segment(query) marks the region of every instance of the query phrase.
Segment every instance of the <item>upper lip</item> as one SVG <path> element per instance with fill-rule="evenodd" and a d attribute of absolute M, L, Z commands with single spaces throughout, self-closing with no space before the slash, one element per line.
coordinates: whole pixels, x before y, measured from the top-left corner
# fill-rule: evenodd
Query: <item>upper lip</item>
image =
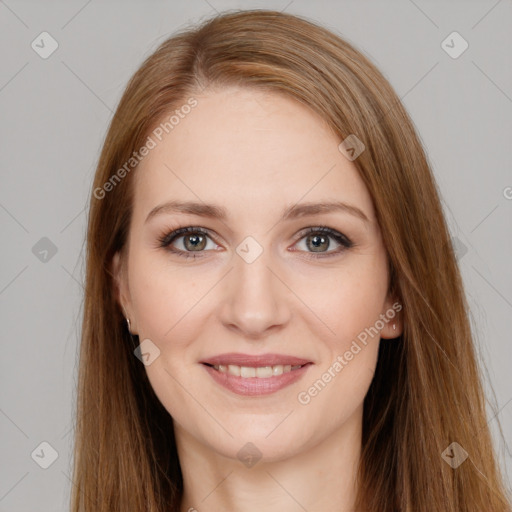
<path fill-rule="evenodd" d="M 311 362 L 311 361 L 293 356 L 280 354 L 273 354 L 251 355 L 239 353 L 225 353 L 200 361 L 204 364 L 215 365 L 234 365 L 248 367 L 259 367 L 281 365 L 290 365 L 294 366 L 301 365 L 301 366 Z"/>

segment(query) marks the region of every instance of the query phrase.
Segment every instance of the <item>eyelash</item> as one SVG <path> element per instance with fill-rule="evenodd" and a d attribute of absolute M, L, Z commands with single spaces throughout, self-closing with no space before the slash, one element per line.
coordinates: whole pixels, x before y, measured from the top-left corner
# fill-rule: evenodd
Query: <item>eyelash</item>
<path fill-rule="evenodd" d="M 296 241 L 298 242 L 310 234 L 328 235 L 342 246 L 340 249 L 326 253 L 320 253 L 316 254 L 312 252 L 307 253 L 311 258 L 316 259 L 334 256 L 339 254 L 348 249 L 354 246 L 353 242 L 344 235 L 326 226 L 308 227 L 305 232 L 302 232 L 300 238 Z M 204 235 L 210 238 L 208 230 L 198 227 L 189 226 L 189 227 L 180 228 L 170 232 L 167 232 L 158 237 L 159 247 L 164 248 L 181 257 L 194 259 L 204 257 L 193 253 L 193 251 L 183 251 L 172 247 L 171 244 L 181 235 L 189 233 L 200 234 Z M 206 251 L 197 251 L 201 253 Z"/>

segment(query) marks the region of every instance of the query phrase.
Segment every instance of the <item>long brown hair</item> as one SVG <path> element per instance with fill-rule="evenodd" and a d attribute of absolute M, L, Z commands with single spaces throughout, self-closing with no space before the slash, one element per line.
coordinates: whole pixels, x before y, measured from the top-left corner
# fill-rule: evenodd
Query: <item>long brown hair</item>
<path fill-rule="evenodd" d="M 136 163 L 126 164 L 159 122 L 205 88 L 232 85 L 255 87 L 290 96 L 320 114 L 340 140 L 355 134 L 366 148 L 354 162 L 372 197 L 389 259 L 392 291 L 402 303 L 404 330 L 398 341 L 381 340 L 376 373 L 364 402 L 362 452 L 358 474 L 357 511 L 402 512 L 510 512 L 510 502 L 500 474 L 487 423 L 482 378 L 476 356 L 463 287 L 430 165 L 409 116 L 387 80 L 364 55 L 339 36 L 300 17 L 267 10 L 225 12 L 166 40 L 148 57 L 129 82 L 110 125 L 99 160 L 91 196 L 87 240 L 87 265 L 77 398 L 77 416 L 72 497 L 72 512 L 179 511 L 183 483 L 170 416 L 154 394 L 143 366 L 133 353 L 134 347 L 118 302 L 111 270 L 112 255 L 125 249 L 131 214 Z M 454 455 L 452 442 L 457 442 L 469 457 L 454 469 L 441 454 Z"/>

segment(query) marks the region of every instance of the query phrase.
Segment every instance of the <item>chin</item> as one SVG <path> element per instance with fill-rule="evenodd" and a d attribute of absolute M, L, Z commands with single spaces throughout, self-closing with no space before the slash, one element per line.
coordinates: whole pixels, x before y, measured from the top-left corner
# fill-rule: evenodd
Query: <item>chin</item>
<path fill-rule="evenodd" d="M 226 457 L 241 460 L 245 457 L 256 457 L 262 462 L 276 462 L 290 458 L 309 448 L 310 444 L 315 444 L 314 439 L 308 434 L 308 430 L 303 424 L 299 425 L 292 421 L 282 420 L 286 415 L 280 415 L 279 421 L 268 421 L 258 424 L 254 421 L 242 422 L 237 429 L 231 424 L 230 432 L 234 437 L 226 435 L 221 438 L 217 437 L 210 442 L 211 448 Z M 272 427 L 268 427 L 271 422 Z"/>

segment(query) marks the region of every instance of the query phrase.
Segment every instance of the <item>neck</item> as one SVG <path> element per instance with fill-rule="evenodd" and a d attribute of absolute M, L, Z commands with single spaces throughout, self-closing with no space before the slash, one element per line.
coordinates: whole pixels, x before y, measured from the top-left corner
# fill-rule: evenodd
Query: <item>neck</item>
<path fill-rule="evenodd" d="M 247 467 L 236 458 L 227 457 L 202 444 L 176 424 L 174 428 L 184 485 L 184 490 L 180 512 L 194 512 L 235 510 L 245 512 L 283 512 L 300 512 L 317 510 L 343 512 L 353 512 L 356 492 L 356 474 L 360 456 L 362 413 L 362 407 L 338 429 L 312 448 L 278 460 L 261 459 L 251 467 Z"/>

